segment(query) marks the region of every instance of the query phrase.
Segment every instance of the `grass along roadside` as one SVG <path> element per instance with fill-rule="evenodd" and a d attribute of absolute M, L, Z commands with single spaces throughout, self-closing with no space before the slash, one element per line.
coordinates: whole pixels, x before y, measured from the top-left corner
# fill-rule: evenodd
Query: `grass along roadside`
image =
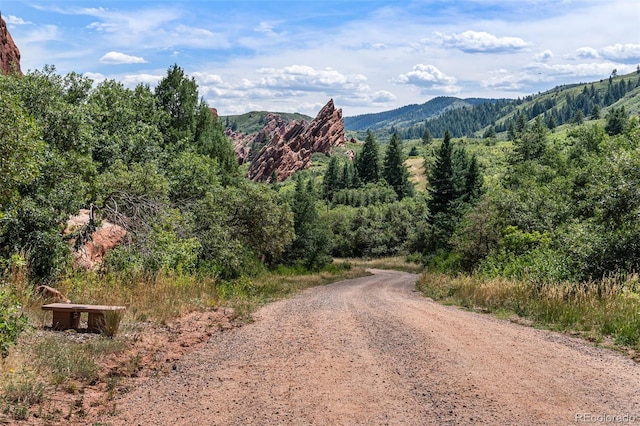
<path fill-rule="evenodd" d="M 20 301 L 23 312 L 29 320 L 30 328 L 9 351 L 9 356 L 0 360 L 0 423 L 23 420 L 56 424 L 90 418 L 92 412 L 115 412 L 114 396 L 130 387 L 129 379 L 144 375 L 162 374 L 182 355 L 207 340 L 211 333 L 229 327 L 231 322 L 250 322 L 252 312 L 265 303 L 282 298 L 306 288 L 365 275 L 366 271 L 347 262 L 336 261 L 320 273 L 310 273 L 288 267 L 254 277 L 244 277 L 230 282 L 220 282 L 208 277 L 166 275 L 129 277 L 105 276 L 88 272 L 74 274 L 56 284 L 56 288 L 73 301 L 80 303 L 126 305 L 127 309 L 120 321 L 118 333 L 111 337 L 85 333 L 48 331 L 47 327 L 51 325 L 51 313 L 40 310 L 44 300 L 33 295 L 32 289 L 20 271 L 15 271 L 3 285 L 11 288 Z"/>
<path fill-rule="evenodd" d="M 416 285 L 425 295 L 443 303 L 457 305 L 471 309 L 478 309 L 504 317 L 516 316 L 529 320 L 536 326 L 579 335 L 598 344 L 610 339 L 619 347 L 631 350 L 633 358 L 637 359 L 640 348 L 640 286 L 637 275 L 624 279 L 615 277 L 596 282 L 589 282 L 580 284 L 564 283 L 549 285 L 537 285 L 533 283 L 512 281 L 504 279 L 485 279 L 480 277 L 467 275 L 455 276 L 424 272 Z"/>
<path fill-rule="evenodd" d="M 369 268 L 376 269 L 386 269 L 414 273 L 419 273 L 423 271 L 424 267 L 422 264 L 410 261 L 405 257 L 397 256 L 395 257 L 356 259 L 357 258 L 341 259 L 342 262 L 346 262 L 363 269 Z"/>

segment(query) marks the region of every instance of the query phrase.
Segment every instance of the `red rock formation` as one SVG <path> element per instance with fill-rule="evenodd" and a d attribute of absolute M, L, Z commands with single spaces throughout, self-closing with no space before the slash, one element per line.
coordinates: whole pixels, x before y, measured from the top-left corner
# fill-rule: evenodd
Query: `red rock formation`
<path fill-rule="evenodd" d="M 119 226 L 103 220 L 101 226 L 96 229 L 90 236 L 89 240 L 73 253 L 76 264 L 85 269 L 92 269 L 101 263 L 104 256 L 107 252 L 120 245 L 126 233 L 125 229 Z M 82 209 L 77 216 L 70 217 L 64 234 L 70 234 L 87 225 L 90 219 L 90 211 L 87 209 Z M 70 244 L 74 245 L 75 240 L 70 240 Z"/>
<path fill-rule="evenodd" d="M 14 72 L 22 76 L 22 72 L 20 68 L 20 52 L 18 48 L 15 44 L 8 30 L 5 22 L 0 15 L 0 71 L 6 74 Z"/>
<path fill-rule="evenodd" d="M 321 110 L 311 124 L 304 121 L 294 122 L 289 122 L 276 114 L 268 114 L 267 119 L 267 124 L 253 139 L 254 144 L 258 141 L 267 143 L 257 154 L 251 163 L 248 174 L 250 179 L 257 181 L 269 181 L 275 170 L 279 182 L 284 180 L 297 171 L 311 167 L 311 154 L 317 152 L 324 153 L 329 152 L 332 147 L 344 144 L 344 125 L 341 109 L 336 110 L 332 99 Z M 236 144 L 236 153 L 240 152 L 239 159 L 243 155 L 250 156 L 246 151 L 247 144 L 245 142 L 243 151 Z"/>

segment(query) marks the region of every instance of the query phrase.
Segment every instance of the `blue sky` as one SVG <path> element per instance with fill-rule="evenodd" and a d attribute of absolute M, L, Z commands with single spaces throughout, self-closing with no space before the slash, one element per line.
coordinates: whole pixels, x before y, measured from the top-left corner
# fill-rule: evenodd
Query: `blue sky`
<path fill-rule="evenodd" d="M 0 0 L 0 10 L 21 53 L 23 71 L 41 69 L 45 64 L 55 65 L 59 73 L 78 72 L 97 80 L 116 79 L 131 88 L 140 83 L 155 84 L 175 62 L 198 81 L 200 94 L 224 116 L 255 110 L 298 112 L 314 115 L 331 97 L 346 116 L 387 110 L 414 103 L 422 103 L 437 96 L 517 98 L 549 89 L 559 84 L 591 81 L 608 77 L 614 68 L 620 74 L 635 71 L 640 62 L 640 3 L 636 0 L 568 0 L 364 1 L 313 0 L 197 1 L 184 0 L 162 1 L 24 1 Z"/>

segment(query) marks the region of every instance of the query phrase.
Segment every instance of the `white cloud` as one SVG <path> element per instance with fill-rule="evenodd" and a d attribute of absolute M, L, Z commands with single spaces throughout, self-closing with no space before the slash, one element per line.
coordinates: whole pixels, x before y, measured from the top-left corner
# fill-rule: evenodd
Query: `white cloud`
<path fill-rule="evenodd" d="M 301 112 L 313 117 L 314 116 L 326 105 L 319 102 L 305 102 L 300 104 L 299 104 L 297 108 L 297 112 Z"/>
<path fill-rule="evenodd" d="M 635 69 L 633 66 L 621 64 L 617 64 L 612 62 L 590 62 L 592 63 L 569 64 L 565 64 L 545 65 L 542 69 L 557 75 L 564 76 L 601 78 L 608 77 L 613 69 L 617 69 L 620 74 L 631 72 Z"/>
<path fill-rule="evenodd" d="M 615 44 L 603 48 L 599 50 L 600 55 L 605 58 L 611 60 L 624 61 L 636 61 L 640 60 L 640 44 Z"/>
<path fill-rule="evenodd" d="M 157 85 L 160 80 L 165 77 L 162 75 L 155 75 L 144 73 L 138 74 L 130 74 L 126 75 L 120 79 L 126 87 L 134 87 L 140 84 L 148 84 L 151 86 Z"/>
<path fill-rule="evenodd" d="M 549 49 L 539 53 L 534 56 L 534 60 L 537 62 L 546 62 L 553 58 L 553 52 Z"/>
<path fill-rule="evenodd" d="M 254 31 L 268 36 L 270 37 L 277 36 L 277 34 L 274 30 L 274 25 L 266 22 L 260 22 L 258 26 L 254 29 Z"/>
<path fill-rule="evenodd" d="M 468 30 L 461 33 L 446 34 L 440 33 L 435 33 L 440 40 L 442 45 L 447 48 L 455 48 L 467 53 L 495 53 L 517 51 L 527 48 L 530 44 L 526 42 L 522 39 L 517 37 L 498 37 L 486 32 L 479 32 Z"/>
<path fill-rule="evenodd" d="M 105 64 L 130 64 L 145 63 L 147 62 L 144 58 L 135 56 L 128 55 L 120 52 L 111 51 L 102 56 L 99 61 Z"/>
<path fill-rule="evenodd" d="M 417 64 L 413 67 L 413 71 L 398 76 L 397 81 L 403 84 L 409 84 L 421 87 L 431 87 L 435 85 L 450 85 L 456 83 L 456 78 L 447 75 L 442 72 L 436 67 L 432 65 Z"/>
<path fill-rule="evenodd" d="M 397 83 L 411 85 L 418 87 L 422 89 L 422 93 L 427 94 L 433 92 L 448 94 L 459 94 L 462 88 L 456 85 L 457 79 L 444 73 L 432 65 L 418 64 L 413 67 L 413 70 L 405 74 L 399 75 L 395 80 Z"/>
<path fill-rule="evenodd" d="M 523 88 L 532 83 L 540 81 L 545 78 L 542 75 L 525 72 L 514 72 L 504 69 L 499 69 L 491 73 L 489 78 L 482 80 L 481 83 L 482 87 L 493 90 L 516 91 L 522 90 Z"/>
<path fill-rule="evenodd" d="M 364 75 L 358 74 L 345 75 L 332 68 L 326 68 L 321 70 L 317 70 L 312 67 L 304 65 L 293 65 L 279 69 L 271 68 L 262 68 L 256 71 L 263 76 L 251 82 L 243 80 L 243 86 L 266 88 L 309 91 L 325 91 L 329 89 L 335 91 L 356 90 L 364 88 L 364 83 L 367 79 Z"/>
<path fill-rule="evenodd" d="M 13 15 L 7 15 L 3 17 L 7 25 L 25 25 L 32 24 L 32 22 L 26 21 L 21 18 L 17 17 Z"/>
<path fill-rule="evenodd" d="M 90 72 L 86 72 L 82 75 L 92 80 L 97 83 L 104 81 L 106 78 L 103 74 L 99 73 Z"/>
<path fill-rule="evenodd" d="M 575 55 L 569 55 L 568 58 L 585 59 L 596 59 L 600 57 L 600 56 L 597 50 L 593 48 L 589 47 L 581 47 L 576 50 Z"/>
<path fill-rule="evenodd" d="M 396 100 L 398 98 L 392 93 L 387 91 L 381 90 L 383 91 L 378 91 L 372 94 L 371 98 L 371 102 L 374 103 L 378 103 L 382 104 L 392 102 Z"/>
<path fill-rule="evenodd" d="M 216 84 L 220 85 L 224 83 L 222 79 L 219 75 L 203 72 L 194 72 L 190 75 L 200 84 L 205 85 L 212 84 Z"/>

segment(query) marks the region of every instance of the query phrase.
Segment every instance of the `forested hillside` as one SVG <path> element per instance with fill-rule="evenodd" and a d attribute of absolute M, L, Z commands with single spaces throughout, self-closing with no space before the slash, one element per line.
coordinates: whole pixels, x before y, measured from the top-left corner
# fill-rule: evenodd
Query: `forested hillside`
<path fill-rule="evenodd" d="M 271 112 L 261 111 L 254 111 L 239 115 L 232 115 L 220 117 L 225 127 L 235 132 L 240 132 L 244 134 L 249 134 L 258 132 L 265 126 L 267 117 Z M 303 114 L 295 113 L 276 113 L 285 120 L 294 121 L 305 121 L 310 122 L 313 118 Z"/>
<path fill-rule="evenodd" d="M 366 114 L 350 117 L 345 117 L 345 129 L 354 131 L 388 129 L 389 128 L 400 128 L 409 127 L 416 123 L 429 119 L 459 108 L 470 107 L 487 102 L 494 102 L 494 100 L 476 98 L 462 99 L 451 97 L 437 97 L 421 105 L 410 105 L 406 106 L 386 112 Z"/>
<path fill-rule="evenodd" d="M 453 137 L 473 137 L 507 132 L 513 127 L 521 113 L 527 122 L 542 114 L 546 126 L 551 129 L 563 124 L 573 122 L 579 123 L 589 117 L 600 118 L 605 110 L 624 98 L 624 103 L 629 113 L 637 113 L 640 93 L 640 74 L 636 72 L 630 74 L 618 76 L 615 72 L 608 78 L 596 82 L 559 86 L 546 92 L 517 99 L 462 99 L 446 97 L 438 97 L 422 105 L 412 105 L 386 112 L 345 118 L 345 127 L 349 130 L 389 130 L 396 133 L 404 139 L 417 139 L 423 137 L 426 131 L 433 137 L 443 138 L 445 130 L 449 130 Z"/>

